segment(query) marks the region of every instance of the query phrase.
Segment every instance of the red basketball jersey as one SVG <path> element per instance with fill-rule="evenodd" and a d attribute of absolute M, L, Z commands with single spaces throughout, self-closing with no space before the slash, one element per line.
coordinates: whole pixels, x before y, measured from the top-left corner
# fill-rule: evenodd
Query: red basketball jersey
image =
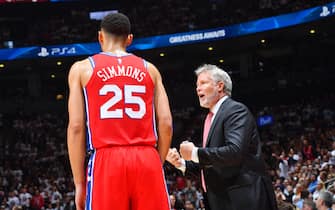
<path fill-rule="evenodd" d="M 120 56 L 108 53 L 100 53 L 88 58 L 93 66 L 93 73 L 89 81 L 84 89 L 86 107 L 88 136 L 88 145 L 89 149 L 94 149 L 111 146 L 122 145 L 149 145 L 154 146 L 157 140 L 153 102 L 154 98 L 154 84 L 147 69 L 147 64 L 145 60 L 132 54 L 127 54 Z"/>

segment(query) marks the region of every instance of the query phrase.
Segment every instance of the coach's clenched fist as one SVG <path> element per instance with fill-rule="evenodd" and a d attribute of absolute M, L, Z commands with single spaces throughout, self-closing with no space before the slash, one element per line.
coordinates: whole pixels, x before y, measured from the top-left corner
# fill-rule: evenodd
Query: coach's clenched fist
<path fill-rule="evenodd" d="M 180 146 L 180 153 L 183 159 L 188 160 L 192 160 L 192 152 L 195 147 L 193 143 L 188 141 L 184 141 Z"/>

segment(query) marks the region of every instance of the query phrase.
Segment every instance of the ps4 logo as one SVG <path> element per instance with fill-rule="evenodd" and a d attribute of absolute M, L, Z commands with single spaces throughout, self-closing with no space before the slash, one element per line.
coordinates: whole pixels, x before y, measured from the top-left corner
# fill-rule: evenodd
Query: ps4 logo
<path fill-rule="evenodd" d="M 67 55 L 71 54 L 72 55 L 76 54 L 76 48 L 74 47 L 55 47 L 48 49 L 44 47 L 41 47 L 40 52 L 39 51 L 38 56 L 42 57 L 53 56 L 60 56 Z"/>
<path fill-rule="evenodd" d="M 320 13 L 320 17 L 324 17 L 328 16 L 331 12 L 329 10 L 327 6 L 323 6 L 322 8 L 322 12 Z"/>

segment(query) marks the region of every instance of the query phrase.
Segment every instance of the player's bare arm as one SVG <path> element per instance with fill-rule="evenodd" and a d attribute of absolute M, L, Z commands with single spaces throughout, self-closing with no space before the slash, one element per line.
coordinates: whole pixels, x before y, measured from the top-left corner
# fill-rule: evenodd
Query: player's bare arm
<path fill-rule="evenodd" d="M 69 156 L 74 182 L 76 189 L 76 205 L 78 210 L 84 210 L 85 195 L 86 191 L 85 185 L 86 181 L 85 178 L 84 164 L 85 160 L 85 150 L 86 146 L 85 141 L 85 121 L 84 100 L 82 88 L 81 74 L 83 73 L 83 69 L 85 66 L 83 61 L 76 63 L 71 67 L 68 78 L 69 88 L 70 92 L 69 95 L 68 104 L 69 120 L 67 132 L 67 139 Z"/>
<path fill-rule="evenodd" d="M 163 85 L 161 76 L 157 68 L 149 62 L 148 70 L 155 84 L 155 97 L 154 101 L 156 118 L 157 123 L 158 135 L 158 151 L 163 164 L 165 160 L 170 147 L 172 135 L 172 118 L 167 95 L 165 89 Z"/>

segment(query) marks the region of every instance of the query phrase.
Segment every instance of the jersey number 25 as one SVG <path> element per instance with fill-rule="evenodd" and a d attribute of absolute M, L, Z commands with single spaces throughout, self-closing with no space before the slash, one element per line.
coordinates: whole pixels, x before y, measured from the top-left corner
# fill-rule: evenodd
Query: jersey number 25
<path fill-rule="evenodd" d="M 142 119 L 146 112 L 146 106 L 144 100 L 139 96 L 134 96 L 133 93 L 145 93 L 146 91 L 145 86 L 137 85 L 124 85 L 124 96 L 121 89 L 116 85 L 105 85 L 99 90 L 99 95 L 103 96 L 110 92 L 114 93 L 114 96 L 112 97 L 100 107 L 100 118 L 102 119 L 119 118 L 123 118 L 123 111 L 131 118 L 136 119 Z M 116 104 L 122 100 L 124 100 L 124 105 L 130 104 L 134 104 L 139 106 L 139 110 L 134 110 L 131 108 L 125 106 L 124 110 L 120 109 L 109 110 Z"/>

